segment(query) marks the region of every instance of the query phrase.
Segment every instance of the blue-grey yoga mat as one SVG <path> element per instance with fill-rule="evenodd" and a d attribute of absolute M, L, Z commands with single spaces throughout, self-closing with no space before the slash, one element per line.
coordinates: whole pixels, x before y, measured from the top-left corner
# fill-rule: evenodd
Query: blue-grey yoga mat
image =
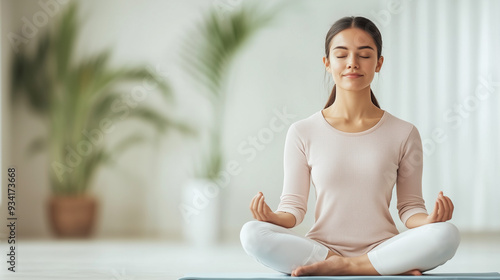
<path fill-rule="evenodd" d="M 243 279 L 252 280 L 271 280 L 282 279 L 313 280 L 380 280 L 384 279 L 397 280 L 419 280 L 423 279 L 456 280 L 488 279 L 489 280 L 493 279 L 500 280 L 500 273 L 494 272 L 489 273 L 448 273 L 424 274 L 421 276 L 410 276 L 412 275 L 404 276 L 312 276 L 292 277 L 284 274 L 274 273 L 200 273 L 188 274 L 178 280 L 213 280 L 217 279 L 226 280 L 239 280 Z"/>

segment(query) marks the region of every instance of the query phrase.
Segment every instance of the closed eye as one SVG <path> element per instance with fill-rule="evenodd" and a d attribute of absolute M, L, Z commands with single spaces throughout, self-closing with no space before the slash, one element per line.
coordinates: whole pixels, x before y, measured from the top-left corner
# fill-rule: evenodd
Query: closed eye
<path fill-rule="evenodd" d="M 368 56 L 369 57 L 363 56 L 359 56 L 362 58 L 371 58 Z M 347 56 L 339 56 L 341 57 L 336 57 L 339 58 L 344 58 Z"/>

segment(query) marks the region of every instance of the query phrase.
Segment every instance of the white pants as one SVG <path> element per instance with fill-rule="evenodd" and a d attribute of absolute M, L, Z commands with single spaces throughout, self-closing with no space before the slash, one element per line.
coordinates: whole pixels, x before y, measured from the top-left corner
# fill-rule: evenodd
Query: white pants
<path fill-rule="evenodd" d="M 411 229 L 392 237 L 376 247 L 367 254 L 371 263 L 378 273 L 382 275 L 391 275 L 400 274 L 415 269 L 426 271 L 443 264 L 454 256 L 460 242 L 460 236 L 458 230 L 453 224 L 446 222 L 430 224 Z M 289 229 L 266 222 L 250 221 L 243 225 L 240 235 L 240 240 L 245 251 L 259 262 L 270 268 L 283 273 L 290 274 L 296 267 L 312 264 L 326 259 L 329 249 L 320 243 L 308 238 L 298 235 Z"/>

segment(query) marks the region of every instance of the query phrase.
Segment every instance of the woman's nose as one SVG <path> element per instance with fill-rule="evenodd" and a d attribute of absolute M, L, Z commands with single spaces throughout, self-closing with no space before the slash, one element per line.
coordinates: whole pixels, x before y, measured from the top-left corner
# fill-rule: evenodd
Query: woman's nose
<path fill-rule="evenodd" d="M 347 68 L 351 69 L 352 68 L 357 69 L 358 67 L 357 63 L 353 62 L 354 63 L 348 63 Z"/>
<path fill-rule="evenodd" d="M 351 56 L 352 57 L 348 60 L 347 64 L 347 68 L 358 68 L 358 63 L 355 57 Z"/>

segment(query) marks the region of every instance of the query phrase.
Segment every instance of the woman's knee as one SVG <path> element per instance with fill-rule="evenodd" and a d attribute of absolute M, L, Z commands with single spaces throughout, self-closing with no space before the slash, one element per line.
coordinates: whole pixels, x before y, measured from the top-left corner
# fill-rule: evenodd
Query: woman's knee
<path fill-rule="evenodd" d="M 458 246 L 460 242 L 460 235 L 459 231 L 457 227 L 451 223 L 447 222 L 443 222 L 439 223 L 433 223 L 434 228 L 435 226 L 436 236 L 439 242 L 447 244 L 450 246 L 454 247 L 458 247 Z"/>
<path fill-rule="evenodd" d="M 264 238 L 267 236 L 270 230 L 269 223 L 260 221 L 250 221 L 245 223 L 242 228 L 240 232 L 240 239 L 242 246 L 247 253 L 251 255 L 255 255 L 259 251 L 261 250 L 262 246 L 265 246 Z"/>
<path fill-rule="evenodd" d="M 459 231 L 457 227 L 451 223 L 447 222 L 441 222 L 439 223 L 434 223 L 429 225 L 431 230 L 429 231 L 430 235 L 430 238 L 432 238 L 436 248 L 441 248 L 441 252 L 443 256 L 443 258 L 450 259 L 453 257 L 460 243 L 460 235 Z"/>

